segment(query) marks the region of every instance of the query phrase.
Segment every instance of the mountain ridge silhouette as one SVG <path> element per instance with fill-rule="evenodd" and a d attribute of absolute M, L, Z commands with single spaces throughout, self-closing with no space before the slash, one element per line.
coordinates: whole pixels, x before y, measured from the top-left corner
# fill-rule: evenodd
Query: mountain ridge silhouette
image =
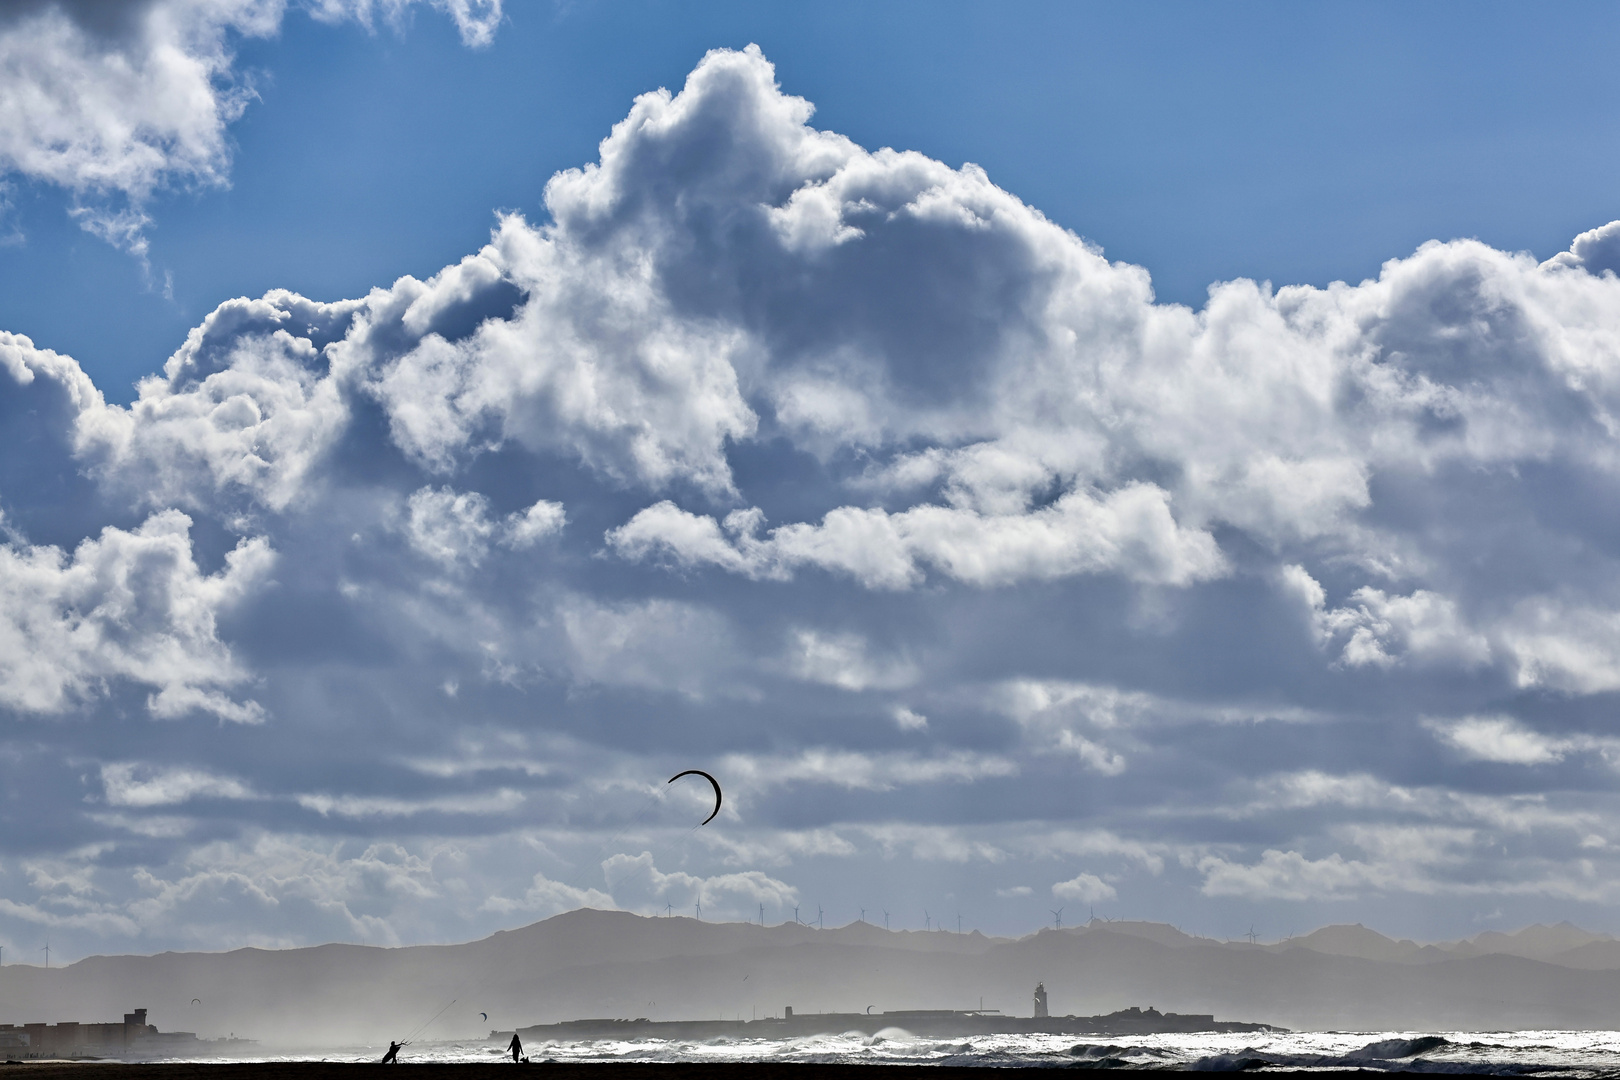
<path fill-rule="evenodd" d="M 1305 1029 L 1355 1030 L 1609 1028 L 1620 1011 L 1620 940 L 1563 923 L 1428 945 L 1388 937 L 1358 924 L 1339 924 L 1280 942 L 1225 941 L 1191 935 L 1160 922 L 1101 921 L 1013 938 L 944 931 L 887 930 L 862 921 L 824 930 L 793 922 L 771 926 L 579 909 L 470 942 L 389 947 L 335 943 L 301 948 L 95 956 L 49 970 L 21 963 L 0 969 L 0 1022 L 96 1021 L 144 1006 L 160 1029 L 259 1038 L 268 1045 L 310 1047 L 383 1043 L 423 1027 L 416 1038 L 471 1038 L 497 1030 L 586 1017 L 689 1019 L 777 1015 L 790 1004 L 797 1012 L 979 1007 L 1027 1015 L 1034 984 L 1046 984 L 1055 1014 L 1098 1015 L 1134 1005 Z"/>

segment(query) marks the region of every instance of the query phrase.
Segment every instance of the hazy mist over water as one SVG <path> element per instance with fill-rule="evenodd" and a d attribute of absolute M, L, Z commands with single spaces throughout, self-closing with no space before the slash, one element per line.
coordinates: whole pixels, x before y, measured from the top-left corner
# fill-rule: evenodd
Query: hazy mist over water
<path fill-rule="evenodd" d="M 1100 1015 L 1134 1006 L 1291 1028 L 1289 1033 L 921 1036 L 897 1024 L 866 1032 L 761 1038 L 755 1032 L 715 1038 L 555 1039 L 528 1032 L 525 1052 L 534 1060 L 783 1061 L 1027 1064 L 1123 1062 L 1154 1067 L 1229 1067 L 1247 1057 L 1293 1066 L 1490 1071 L 1506 1065 L 1601 1071 L 1620 1065 L 1613 1019 L 1620 1007 L 1620 940 L 1562 925 L 1430 945 L 1392 940 L 1357 926 L 1330 927 L 1288 942 L 1261 944 L 1192 938 L 1160 923 L 1103 923 L 1012 939 L 946 932 L 888 931 L 863 923 L 825 930 L 795 924 L 764 926 L 581 910 L 466 945 L 387 949 L 338 945 L 296 950 L 92 958 L 55 970 L 8 965 L 0 977 L 0 1021 L 105 1020 L 142 1006 L 158 1028 L 258 1040 L 212 1050 L 217 1060 L 376 1060 L 391 1040 L 406 1041 L 410 1060 L 477 1061 L 500 1057 L 513 1030 L 574 1019 L 737 1020 L 794 1015 L 986 1008 L 1028 1017 L 1036 981 L 1049 991 L 1052 1015 Z"/>

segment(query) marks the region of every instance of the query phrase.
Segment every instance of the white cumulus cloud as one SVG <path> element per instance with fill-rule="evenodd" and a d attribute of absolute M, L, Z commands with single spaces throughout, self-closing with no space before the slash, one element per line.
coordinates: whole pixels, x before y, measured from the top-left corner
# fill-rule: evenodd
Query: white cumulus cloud
<path fill-rule="evenodd" d="M 713 564 L 754 578 L 783 580 L 801 565 L 847 574 L 871 589 L 907 589 L 923 581 L 925 564 L 958 581 L 986 586 L 1091 573 L 1116 573 L 1142 582 L 1183 585 L 1223 575 L 1227 567 L 1210 535 L 1182 529 L 1170 513 L 1164 492 L 1150 485 L 1131 485 L 1099 499 L 1082 492 L 1070 492 L 1052 506 L 1024 514 L 986 515 L 960 508 L 923 505 L 898 513 L 850 507 L 832 509 L 819 525 L 795 524 L 778 527 L 762 538 L 756 535 L 760 515 L 733 512 L 723 528 L 711 518 L 692 514 L 667 501 L 649 507 L 606 536 L 610 546 L 629 559 L 643 559 L 663 554 L 684 565 Z"/>
<path fill-rule="evenodd" d="M 864 638 L 857 634 L 846 633 L 828 634 L 800 628 L 790 635 L 789 666 L 800 678 L 858 692 L 870 689 L 897 690 L 913 685 L 920 675 L 917 666 L 903 658 L 876 655 Z M 926 726 L 926 720 L 907 712 L 912 726 Z"/>
<path fill-rule="evenodd" d="M 100 772 L 109 806 L 145 808 L 178 804 L 196 798 L 246 799 L 252 797 L 251 789 L 239 780 L 201 770 L 182 768 L 148 768 L 136 763 L 109 763 L 102 766 Z"/>
<path fill-rule="evenodd" d="M 68 554 L 53 546 L 0 544 L 0 704 L 26 712 L 54 714 L 102 695 L 108 683 L 123 680 L 150 688 L 147 706 L 154 717 L 169 718 L 200 709 L 234 722 L 257 723 L 265 718 L 259 704 L 234 700 L 226 691 L 248 679 L 216 632 L 219 613 L 243 600 L 267 576 L 275 556 L 264 538 L 243 540 L 227 557 L 223 570 L 205 576 L 194 561 L 189 534 L 191 519 L 175 510 L 152 515 L 133 532 L 109 527 Z"/>
<path fill-rule="evenodd" d="M 1051 891 L 1053 896 L 1063 900 L 1092 903 L 1117 898 L 1117 891 L 1114 887 L 1093 874 L 1081 873 L 1074 878 L 1052 884 Z"/>
<path fill-rule="evenodd" d="M 1429 720 L 1426 726 L 1442 741 L 1469 758 L 1490 762 L 1531 766 L 1558 763 L 1574 753 L 1589 751 L 1612 753 L 1620 746 L 1620 740 L 1581 734 L 1558 736 L 1538 732 L 1509 715 L 1467 716 L 1453 721 Z"/>

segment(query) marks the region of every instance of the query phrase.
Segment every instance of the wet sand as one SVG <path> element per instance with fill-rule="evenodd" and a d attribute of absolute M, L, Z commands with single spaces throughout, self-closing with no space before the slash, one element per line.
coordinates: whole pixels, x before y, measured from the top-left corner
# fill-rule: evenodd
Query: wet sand
<path fill-rule="evenodd" d="M 527 1067 L 550 1080 L 919 1080 L 918 1071 L 928 1074 L 920 1080 L 985 1080 L 987 1074 L 1049 1074 L 1055 1069 L 1085 1069 L 1079 1065 L 1014 1068 L 871 1064 L 867 1065 L 784 1063 L 637 1063 L 537 1064 Z M 0 1065 L 0 1080 L 355 1080 L 357 1073 L 372 1067 L 372 1063 L 288 1062 L 233 1064 L 145 1064 L 53 1062 Z M 411 1080 L 513 1080 L 510 1063 L 402 1064 Z M 1361 1080 L 1383 1075 L 1415 1075 L 1354 1070 L 1308 1070 L 1312 1078 L 1355 1078 Z M 1288 1069 L 1264 1069 L 1266 1075 L 1296 1072 Z"/>

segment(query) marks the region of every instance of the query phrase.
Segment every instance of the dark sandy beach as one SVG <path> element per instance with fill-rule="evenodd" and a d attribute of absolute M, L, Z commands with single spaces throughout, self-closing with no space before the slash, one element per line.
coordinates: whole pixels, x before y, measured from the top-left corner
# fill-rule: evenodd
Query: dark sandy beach
<path fill-rule="evenodd" d="M 632 1063 L 554 1064 L 529 1066 L 551 1080 L 914 1080 L 919 1069 L 927 1073 L 927 1080 L 983 1080 L 986 1068 L 950 1066 L 815 1064 L 793 1063 Z M 371 1063 L 288 1062 L 233 1064 L 141 1064 L 44 1062 L 9 1064 L 0 1073 L 0 1080 L 352 1080 L 356 1073 L 372 1067 Z M 492 1080 L 504 1076 L 511 1080 L 510 1064 L 477 1063 L 461 1064 L 402 1065 L 410 1071 L 411 1080 Z M 1370 1075 L 1414 1075 L 1399 1073 L 1372 1073 L 1356 1070 L 1309 1070 L 1312 1078 L 1366 1078 Z M 999 1075 L 1017 1073 L 1041 1074 L 1084 1066 L 1055 1066 L 1051 1067 L 993 1069 Z M 1296 1071 L 1284 1069 L 1266 1069 L 1268 1076 Z"/>

